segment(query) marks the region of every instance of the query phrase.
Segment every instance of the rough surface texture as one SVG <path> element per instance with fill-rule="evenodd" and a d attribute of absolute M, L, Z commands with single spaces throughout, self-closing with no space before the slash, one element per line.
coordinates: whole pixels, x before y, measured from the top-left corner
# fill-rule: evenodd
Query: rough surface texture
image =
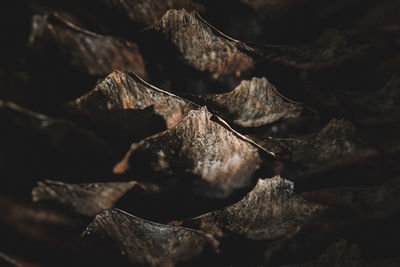
<path fill-rule="evenodd" d="M 184 0 L 105 0 L 106 4 L 111 8 L 117 9 L 123 14 L 129 18 L 132 22 L 136 24 L 150 26 L 158 23 L 162 16 L 170 9 L 179 9 L 184 8 L 187 10 L 196 10 L 200 12 L 204 10 L 204 7 L 200 4 L 195 2 Z"/>
<path fill-rule="evenodd" d="M 78 184 L 68 184 L 61 182 L 47 180 L 44 182 L 39 182 L 37 187 L 32 190 L 32 197 L 33 201 L 38 201 L 51 200 L 62 204 L 73 210 L 79 214 L 87 216 L 94 216 L 102 211 L 113 207 L 114 203 L 133 187 L 141 185 L 136 182 L 124 182 L 102 183 Z"/>
<path fill-rule="evenodd" d="M 177 125 L 169 130 L 145 139 L 139 143 L 133 144 L 126 156 L 113 170 L 117 173 L 124 173 L 130 170 L 134 174 L 143 177 L 160 176 L 167 176 L 171 177 L 182 176 L 187 181 L 194 179 L 194 188 L 202 194 L 219 197 L 225 197 L 238 188 L 248 186 L 252 175 L 261 162 L 258 148 L 246 139 L 224 125 L 211 119 L 213 115 L 204 107 L 198 110 L 193 110 Z"/>
<path fill-rule="evenodd" d="M 255 78 L 243 81 L 232 91 L 227 93 L 221 94 L 190 95 L 190 98 L 207 106 L 210 111 L 220 116 L 224 119 L 237 125 L 245 127 L 256 127 L 269 124 L 284 118 L 291 117 L 295 117 L 299 116 L 302 109 L 302 105 L 286 98 L 280 94 L 272 84 L 265 78 Z"/>
<path fill-rule="evenodd" d="M 344 161 L 348 161 L 352 157 L 356 155 L 369 154 L 374 151 L 363 141 L 354 125 L 347 121 L 333 119 L 321 130 L 317 133 L 296 138 L 289 139 L 275 138 L 269 137 L 262 139 L 255 138 L 253 139 L 266 149 L 275 153 L 279 157 L 295 164 L 306 173 L 322 170 Z"/>
<path fill-rule="evenodd" d="M 37 49 L 39 53 L 45 53 L 48 51 L 41 51 L 43 44 L 47 45 L 48 49 L 57 49 L 60 57 L 57 61 L 65 60 L 73 68 L 85 73 L 92 75 L 107 75 L 116 69 L 121 70 L 133 71 L 142 77 L 145 76 L 145 69 L 143 59 L 136 44 L 131 42 L 120 39 L 114 37 L 97 34 L 78 27 L 59 16 L 55 14 L 50 16 L 35 15 L 33 18 L 32 32 L 29 38 L 30 46 Z"/>
<path fill-rule="evenodd" d="M 164 225 L 144 220 L 118 209 L 107 210 L 96 216 L 94 220 L 87 228 L 84 233 L 85 236 L 96 235 L 111 241 L 115 246 L 134 263 L 139 263 L 154 266 L 172 266 L 177 262 L 187 260 L 198 256 L 208 248 L 215 249 L 218 245 L 217 241 L 201 232 L 187 228 Z"/>
<path fill-rule="evenodd" d="M 400 0 L 325 0 L 18 0 L 5 2 L 7 7 L 0 9 L 1 45 L 0 60 L 0 266 L 27 263 L 58 267 L 171 265 L 197 267 L 286 266 L 359 266 L 362 256 L 362 266 L 400 266 L 399 248 L 400 232 L 400 97 Z M 90 236 L 100 236 L 104 240 L 82 238 L 81 233 L 96 216 Z M 219 243 L 217 254 L 213 249 L 216 239 Z M 136 181 L 146 188 L 132 185 L 131 181 Z"/>
<path fill-rule="evenodd" d="M 128 112 L 137 110 L 142 111 L 146 110 L 147 112 L 161 117 L 164 121 L 167 128 L 171 128 L 184 118 L 190 110 L 199 108 L 199 106 L 163 90 L 157 88 L 147 83 L 134 74 L 128 72 L 114 71 L 101 82 L 91 91 L 72 102 L 68 105 L 75 110 L 84 114 L 95 120 L 100 120 L 104 118 L 104 113 L 100 111 L 109 111 L 110 119 L 116 122 L 120 121 L 126 124 L 123 128 L 136 128 L 137 126 L 133 116 L 129 121 L 124 120 Z M 148 125 L 155 123 L 149 120 Z M 141 113 L 136 116 L 143 116 Z"/>
<path fill-rule="evenodd" d="M 315 215 L 323 211 L 323 207 L 317 204 L 310 203 L 300 197 L 293 192 L 293 183 L 278 176 L 269 179 L 259 179 L 255 187 L 240 201 L 223 209 L 214 211 L 186 221 L 190 225 L 195 225 L 205 232 L 217 235 L 233 232 L 254 240 L 273 240 L 290 236 L 298 231 L 303 225 L 308 223 Z"/>
<path fill-rule="evenodd" d="M 167 12 L 155 28 L 155 30 L 159 32 L 179 51 L 181 59 L 184 63 L 193 67 L 198 70 L 214 74 L 232 74 L 239 73 L 248 69 L 253 66 L 254 62 L 251 56 L 245 51 L 249 48 L 243 43 L 224 35 L 208 24 L 195 12 L 188 13 L 184 10 L 172 10 Z"/>

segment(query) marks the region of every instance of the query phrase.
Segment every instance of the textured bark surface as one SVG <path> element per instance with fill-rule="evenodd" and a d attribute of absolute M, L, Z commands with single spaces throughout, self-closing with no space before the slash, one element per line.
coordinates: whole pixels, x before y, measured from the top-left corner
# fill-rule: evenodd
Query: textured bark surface
<path fill-rule="evenodd" d="M 215 74 L 217 78 L 219 74 L 237 74 L 250 68 L 255 64 L 248 51 L 251 49 L 241 42 L 233 39 L 223 34 L 204 21 L 195 11 L 188 13 L 184 9 L 178 10 L 171 9 L 162 18 L 160 22 L 155 26 L 154 30 L 162 34 L 167 41 L 179 52 L 179 56 L 183 63 L 191 66 L 200 71 Z"/>
<path fill-rule="evenodd" d="M 251 80 L 246 80 L 241 82 L 233 91 L 222 94 L 216 94 L 190 95 L 188 97 L 204 105 L 212 112 L 220 116 L 224 119 L 237 125 L 244 127 L 256 127 L 266 125 L 285 118 L 299 116 L 302 109 L 302 104 L 290 100 L 281 95 L 273 85 L 265 78 L 254 78 Z"/>
<path fill-rule="evenodd" d="M 217 197 L 226 197 L 236 189 L 248 186 L 253 173 L 257 170 L 262 161 L 258 147 L 222 124 L 212 120 L 212 115 L 204 107 L 198 110 L 191 111 L 179 124 L 169 130 L 147 138 L 140 142 L 133 144 L 123 160 L 115 166 L 114 172 L 120 174 L 127 172 L 149 178 L 163 176 L 166 180 L 172 177 L 183 176 L 188 182 L 193 180 L 192 189 L 200 194 Z"/>
<path fill-rule="evenodd" d="M 174 126 L 187 115 L 190 110 L 200 108 L 197 105 L 153 86 L 140 79 L 136 74 L 127 72 L 114 71 L 101 82 L 91 91 L 72 102 L 68 105 L 71 109 L 81 113 L 96 121 L 104 120 L 104 117 L 109 117 L 110 123 L 119 124 L 121 128 L 126 129 L 133 133 L 138 127 L 152 128 L 156 125 L 160 124 L 160 118 L 163 120 L 166 127 L 170 128 Z M 143 111 L 149 114 L 149 119 L 144 121 L 145 125 L 137 124 L 143 118 L 143 113 L 135 113 L 135 111 Z M 164 129 L 156 129 L 159 131 Z M 131 117 L 128 113 L 131 112 Z"/>
<path fill-rule="evenodd" d="M 125 70 L 134 72 L 144 78 L 145 72 L 144 61 L 136 44 L 125 40 L 109 36 L 100 35 L 81 28 L 68 21 L 56 14 L 53 15 L 47 16 L 37 15 L 33 17 L 32 30 L 29 40 L 30 46 L 37 49 L 38 53 L 43 57 L 47 54 L 47 50 L 41 51 L 45 45 L 50 49 L 56 49 L 58 53 L 57 61 L 64 61 L 69 64 L 73 68 L 85 73 L 92 75 L 106 75 L 116 69 L 121 70 Z"/>
<path fill-rule="evenodd" d="M 293 183 L 278 176 L 267 179 L 259 179 L 255 187 L 240 201 L 232 205 L 221 210 L 217 210 L 189 220 L 185 223 L 199 227 L 203 231 L 218 236 L 233 232 L 254 240 L 273 240 L 290 236 L 300 230 L 303 225 L 309 223 L 313 218 L 324 210 L 323 206 L 307 202 L 299 196 L 293 192 Z"/>
<path fill-rule="evenodd" d="M 198 231 L 186 228 L 164 225 L 144 220 L 118 209 L 112 209 L 103 212 L 95 217 L 94 221 L 88 226 L 83 235 L 87 236 L 96 235 L 111 241 L 114 245 L 134 263 L 140 263 L 155 266 L 173 266 L 176 262 L 188 260 L 197 256 L 209 249 L 213 250 L 217 248 L 218 242 L 210 236 Z"/>
<path fill-rule="evenodd" d="M 61 182 L 47 180 L 43 182 L 39 182 L 37 187 L 32 190 L 32 197 L 33 201 L 44 201 L 48 200 L 60 203 L 73 210 L 77 213 L 89 217 L 94 216 L 102 211 L 113 207 L 113 206 L 124 194 L 135 186 L 144 188 L 144 186 L 134 181 L 130 182 L 99 183 L 83 184 L 68 184 Z"/>

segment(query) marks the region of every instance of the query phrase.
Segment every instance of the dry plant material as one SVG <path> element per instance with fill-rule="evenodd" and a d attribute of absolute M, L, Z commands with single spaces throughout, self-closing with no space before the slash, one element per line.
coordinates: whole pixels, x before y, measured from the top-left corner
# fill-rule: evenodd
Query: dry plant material
<path fill-rule="evenodd" d="M 59 210 L 54 209 L 35 203 L 29 203 L 10 197 L 4 195 L 0 195 L 0 221 L 2 225 L 6 225 L 12 229 L 14 229 L 30 238 L 31 239 L 46 243 L 57 243 L 59 238 L 64 238 L 68 235 L 68 231 L 81 227 L 82 221 Z"/>
<path fill-rule="evenodd" d="M 208 266 L 283 266 L 382 266 L 398 264 L 399 216 L 400 147 L 399 2 L 395 0 L 376 1 L 346 0 L 330 1 L 290 0 L 119 0 L 59 1 L 20 1 L 3 10 L 0 19 L 4 26 L 0 68 L 0 120 L 2 135 L 0 141 L 0 234 L 0 264 L 29 266 L 30 262 L 43 266 Z M 81 232 L 89 224 L 83 235 L 101 239 L 82 239 Z"/>
<path fill-rule="evenodd" d="M 302 193 L 303 197 L 311 201 L 323 204 L 334 210 L 340 214 L 350 214 L 355 218 L 361 220 L 377 220 L 392 217 L 400 213 L 400 184 L 395 184 L 390 186 L 369 187 L 359 188 L 329 188 L 311 192 L 306 192 Z"/>
<path fill-rule="evenodd" d="M 31 261 L 40 266 L 68 266 L 75 265 L 74 255 L 82 255 L 79 260 L 78 266 L 93 265 L 91 264 L 109 266 L 113 264 L 120 266 L 127 266 L 122 264 L 120 255 L 113 255 L 110 251 L 99 247 L 89 240 L 84 240 L 79 236 L 87 224 L 87 218 L 83 218 L 59 208 L 50 206 L 44 203 L 33 203 L 30 201 L 23 201 L 19 199 L 0 194 L 0 222 L 2 227 L 1 231 L 3 240 L 6 244 L 4 250 L 9 258 L 6 262 L 10 261 L 21 264 L 15 266 L 21 266 L 32 267 L 38 265 L 27 265 Z M 0 265 L 5 267 L 1 259 L 5 257 L 0 253 Z M 21 261 L 23 260 L 29 260 L 29 262 Z M 55 259 L 51 256 L 55 254 Z"/>
<path fill-rule="evenodd" d="M 40 265 L 37 265 L 22 259 L 17 257 L 6 254 L 2 252 L 0 252 L 0 265 L 3 266 L 25 267 L 40 267 Z"/>
<path fill-rule="evenodd" d="M 400 111 L 399 107 L 400 103 L 400 75 L 394 75 L 386 85 L 381 89 L 371 93 L 358 93 L 348 94 L 343 96 L 343 102 L 348 104 L 348 111 L 354 119 L 356 119 L 358 123 L 369 124 L 376 124 L 394 121 L 400 121 Z"/>
<path fill-rule="evenodd" d="M 293 101 L 281 95 L 273 85 L 265 78 L 252 78 L 254 79 L 242 81 L 233 91 L 221 94 L 208 94 L 190 95 L 188 97 L 201 104 L 206 105 L 209 110 L 222 118 L 239 126 L 248 127 L 256 127 L 270 124 L 284 118 L 295 117 L 299 116 L 303 108 L 302 104 Z"/>
<path fill-rule="evenodd" d="M 26 95 L 29 93 L 30 80 L 31 78 L 28 72 L 22 71 L 12 71 L 14 70 L 9 71 L 0 69 L 0 82 L 2 85 L 0 89 L 0 99 L 14 102 L 18 104 L 25 105 L 29 104 L 30 100 Z"/>
<path fill-rule="evenodd" d="M 349 91 L 345 92 L 342 91 L 330 92 L 315 90 L 309 90 L 308 95 L 316 102 L 320 105 L 331 110 L 340 116 L 343 116 L 353 120 L 359 125 L 368 126 L 376 126 L 388 123 L 394 123 L 400 121 L 400 113 L 398 107 L 400 103 L 400 74 L 395 74 L 390 79 L 381 89 L 370 92 L 353 92 Z"/>
<path fill-rule="evenodd" d="M 214 238 L 199 231 L 181 227 L 169 226 L 148 221 L 134 216 L 128 213 L 118 209 L 107 210 L 96 216 L 92 223 L 86 229 L 83 234 L 85 236 L 99 236 L 106 241 L 110 241 L 122 254 L 127 256 L 132 263 L 139 263 L 154 266 L 173 266 L 178 262 L 188 260 L 199 256 L 208 250 L 214 251 L 218 248 L 218 243 Z"/>
<path fill-rule="evenodd" d="M 269 63 L 278 63 L 291 68 L 314 71 L 334 67 L 360 57 L 366 52 L 368 45 L 359 44 L 352 40 L 346 33 L 335 30 L 328 30 L 322 34 L 319 39 L 312 43 L 302 45 L 288 46 L 263 45 L 259 51 L 263 55 L 264 55 Z"/>
<path fill-rule="evenodd" d="M 308 223 L 317 215 L 324 211 L 324 207 L 318 204 L 314 204 L 305 200 L 293 192 L 294 183 L 284 179 L 279 176 L 267 179 L 259 179 L 255 187 L 240 201 L 228 207 L 208 213 L 184 222 L 185 224 L 197 227 L 203 231 L 214 235 L 219 236 L 233 232 L 244 236 L 253 240 L 274 240 L 291 236 L 300 230 L 302 226 Z"/>
<path fill-rule="evenodd" d="M 133 24 L 146 26 L 150 26 L 158 23 L 162 16 L 170 9 L 179 9 L 183 8 L 187 10 L 195 10 L 199 12 L 204 11 L 204 7 L 200 4 L 189 0 L 105 0 L 106 5 L 110 8 L 118 11 L 130 20 Z"/>
<path fill-rule="evenodd" d="M 331 245 L 324 251 L 320 257 L 316 259 L 306 263 L 293 265 L 281 266 L 282 267 L 329 267 L 346 266 L 359 267 L 364 266 L 362 259 L 361 254 L 360 248 L 354 244 L 350 246 L 346 240 L 342 239 Z"/>
<path fill-rule="evenodd" d="M 321 130 L 317 133 L 305 136 L 294 138 L 287 138 L 287 139 L 268 137 L 264 138 L 254 137 L 253 140 L 268 150 L 275 153 L 277 157 L 294 164 L 297 169 L 304 174 L 309 174 L 322 171 L 344 163 L 344 164 L 358 159 L 357 157 L 363 157 L 371 155 L 376 152 L 370 148 L 360 136 L 355 126 L 351 123 L 347 121 L 333 119 Z"/>
<path fill-rule="evenodd" d="M 231 129 L 224 122 L 220 122 L 217 118 L 213 120 L 213 115 L 204 107 L 200 109 L 191 111 L 179 124 L 168 130 L 147 138 L 140 142 L 132 144 L 131 148 L 122 161 L 115 166 L 114 172 L 120 174 L 129 172 L 133 175 L 150 178 L 160 176 L 168 179 L 181 176 L 182 182 L 193 180 L 192 188 L 202 195 L 217 197 L 226 197 L 236 189 L 248 186 L 253 173 L 257 170 L 262 160 L 260 153 L 261 149 L 244 137 Z"/>
<path fill-rule="evenodd" d="M 10 102 L 0 100 L 0 121 L 4 128 L 3 133 L 5 137 L 2 141 L 2 149 L 1 154 L 0 170 L 11 177 L 14 175 L 25 175 L 30 177 L 33 175 L 70 175 L 74 177 L 78 175 L 83 175 L 89 171 L 93 174 L 103 172 L 109 167 L 112 161 L 110 149 L 102 140 L 96 136 L 93 132 L 79 128 L 71 122 L 54 118 L 28 110 Z M 40 172 L 37 166 L 43 166 L 47 166 L 46 172 Z M 92 171 L 97 168 L 97 172 Z"/>
<path fill-rule="evenodd" d="M 293 9 L 301 4 L 305 2 L 307 2 L 307 0 L 294 0 L 296 1 L 288 0 L 241 0 L 241 1 L 244 5 L 248 6 L 254 10 L 256 12 L 262 12 L 263 14 L 267 13 L 269 16 L 273 16 L 277 11 L 279 14 L 285 11 L 286 12 Z"/>
<path fill-rule="evenodd" d="M 168 92 L 164 91 L 149 84 L 133 73 L 118 71 L 114 71 L 102 81 L 91 91 L 77 99 L 69 103 L 68 107 L 76 113 L 81 114 L 96 122 L 105 122 L 113 125 L 133 134 L 146 131 L 147 130 L 160 131 L 174 126 L 187 115 L 190 110 L 200 108 L 197 105 Z"/>
<path fill-rule="evenodd" d="M 64 62 L 70 65 L 70 67 L 83 73 L 98 76 L 106 75 L 110 73 L 115 69 L 131 71 L 136 73 L 142 77 L 146 76 L 144 61 L 136 44 L 125 40 L 114 37 L 97 34 L 81 28 L 68 21 L 57 14 L 51 15 L 36 15 L 33 17 L 32 30 L 29 40 L 29 44 L 36 52 L 44 57 L 48 51 L 55 51 L 57 59 L 50 59 L 58 62 L 56 63 Z"/>
<path fill-rule="evenodd" d="M 159 23 L 153 29 L 159 33 L 178 51 L 180 59 L 183 63 L 200 71 L 212 74 L 217 77 L 221 74 L 238 74 L 254 66 L 254 61 L 250 55 L 251 48 L 241 42 L 226 36 L 202 19 L 197 12 L 193 11 L 189 13 L 183 9 L 179 10 L 171 9 L 164 15 Z"/>
<path fill-rule="evenodd" d="M 32 190 L 32 197 L 33 201 L 44 201 L 49 200 L 60 203 L 73 210 L 77 213 L 89 217 L 94 216 L 102 211 L 113 207 L 114 204 L 128 191 L 135 187 L 139 187 L 144 188 L 144 186 L 134 181 L 128 182 L 97 183 L 79 184 L 68 184 L 61 182 L 48 180 L 43 182 L 39 182 L 37 187 Z"/>

